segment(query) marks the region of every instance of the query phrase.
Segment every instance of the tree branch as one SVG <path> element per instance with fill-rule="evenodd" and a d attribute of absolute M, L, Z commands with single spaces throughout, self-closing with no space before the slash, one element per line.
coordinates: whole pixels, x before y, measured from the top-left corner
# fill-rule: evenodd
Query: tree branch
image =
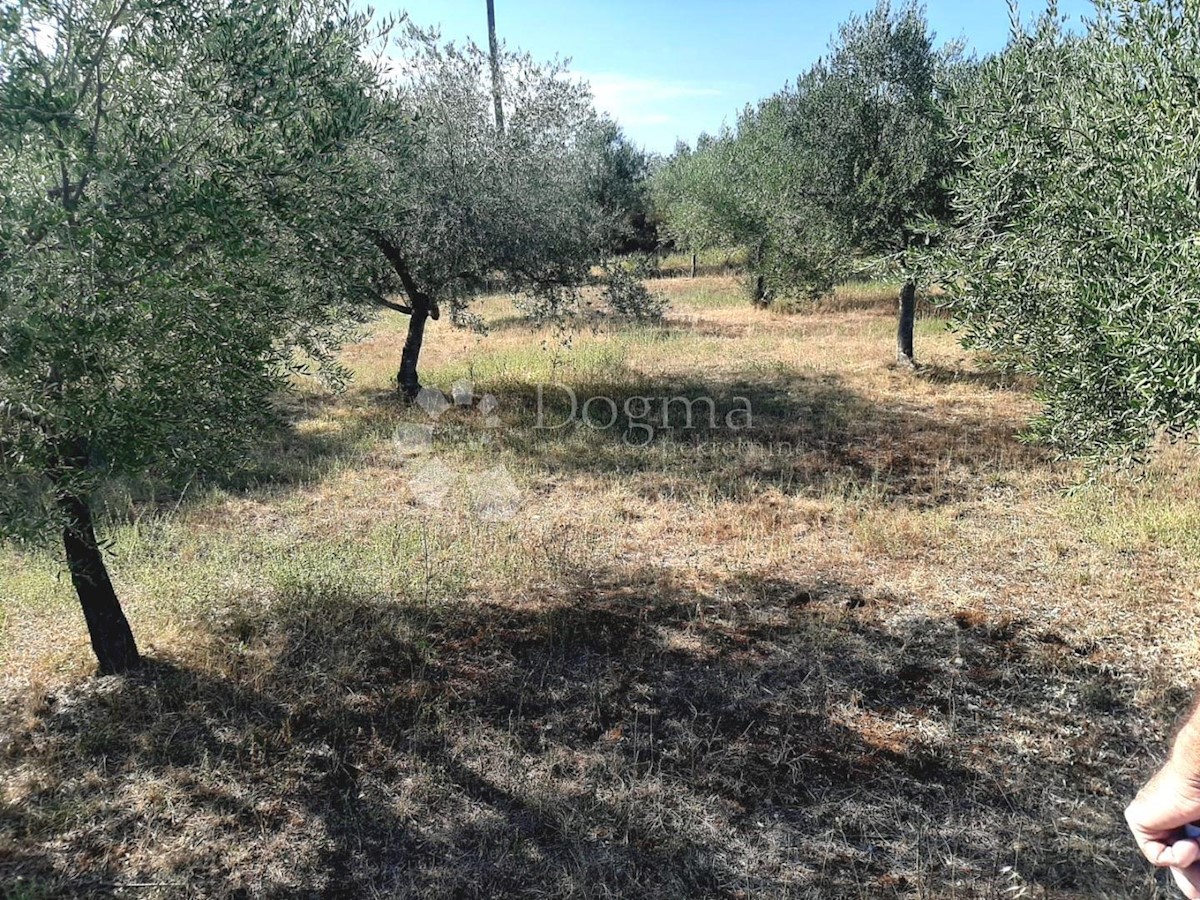
<path fill-rule="evenodd" d="M 413 311 L 411 307 L 405 306 L 388 300 L 384 297 L 380 295 L 373 295 L 372 298 L 376 303 L 388 309 L 407 315 L 412 315 Z"/>
<path fill-rule="evenodd" d="M 4 416 L 40 429 L 45 429 L 49 425 L 47 418 L 24 404 L 18 404 L 14 401 L 4 399 L 0 404 L 0 416 Z"/>
<path fill-rule="evenodd" d="M 426 312 L 435 320 L 440 319 L 440 311 L 437 303 L 428 295 L 419 289 L 399 249 L 387 236 L 380 232 L 373 232 L 368 236 L 392 266 L 401 281 L 410 300 L 412 309 L 408 310 L 409 314 Z"/>

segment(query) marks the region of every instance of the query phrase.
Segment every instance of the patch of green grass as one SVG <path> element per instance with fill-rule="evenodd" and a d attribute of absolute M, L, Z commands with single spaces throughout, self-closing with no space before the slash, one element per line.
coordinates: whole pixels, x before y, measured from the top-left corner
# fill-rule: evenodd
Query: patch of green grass
<path fill-rule="evenodd" d="M 1200 561 L 1200 482 L 1171 465 L 1161 463 L 1141 472 L 1110 472 L 1083 484 L 1070 493 L 1063 510 L 1069 521 L 1080 526 L 1088 538 L 1119 551 L 1169 550 L 1193 562 Z M 1187 479 L 1187 484 L 1181 483 L 1181 474 Z"/>
<path fill-rule="evenodd" d="M 590 331 L 556 334 L 537 344 L 486 350 L 470 357 L 428 368 L 422 376 L 424 383 L 448 392 L 454 383 L 461 381 L 476 385 L 516 382 L 549 384 L 565 378 L 619 377 L 627 371 L 628 345 L 653 335 L 656 329 L 631 325 L 610 340 L 598 341 Z"/>
<path fill-rule="evenodd" d="M 916 319 L 914 323 L 914 337 L 931 338 L 944 336 L 948 332 L 949 323 L 947 319 L 931 316 L 924 316 Z"/>
<path fill-rule="evenodd" d="M 743 307 L 748 309 L 749 305 L 745 292 L 737 282 L 729 281 L 705 284 L 697 289 L 688 293 L 688 308 L 696 310 L 712 310 Z"/>
<path fill-rule="evenodd" d="M 33 549 L 19 552 L 15 550 L 0 553 L 0 582 L 3 594 L 0 598 L 0 617 L 17 605 L 34 612 L 43 612 L 60 607 L 64 604 L 74 605 L 78 602 L 69 578 L 64 570 L 59 566 L 53 549 Z"/>

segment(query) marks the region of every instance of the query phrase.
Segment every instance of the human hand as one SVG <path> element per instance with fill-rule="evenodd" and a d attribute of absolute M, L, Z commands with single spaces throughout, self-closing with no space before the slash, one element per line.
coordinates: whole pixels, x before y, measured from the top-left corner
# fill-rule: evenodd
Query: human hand
<path fill-rule="evenodd" d="M 1126 820 L 1141 850 L 1148 860 L 1156 866 L 1169 867 L 1180 890 L 1190 900 L 1200 900 L 1200 828 L 1192 824 L 1200 820 L 1200 760 L 1193 754 L 1175 752 L 1171 759 L 1141 790 L 1125 811 Z"/>

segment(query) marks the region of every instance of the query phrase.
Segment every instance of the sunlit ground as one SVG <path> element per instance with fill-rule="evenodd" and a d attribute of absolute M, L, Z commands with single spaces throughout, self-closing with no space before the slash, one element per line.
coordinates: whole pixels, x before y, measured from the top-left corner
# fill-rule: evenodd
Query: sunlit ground
<path fill-rule="evenodd" d="M 1186 448 L 1162 450 L 1144 477 L 1085 471 L 1019 439 L 1036 406 L 1023 385 L 980 371 L 935 317 L 918 321 L 918 374 L 893 368 L 892 288 L 860 285 L 809 311 L 787 316 L 750 309 L 732 277 L 663 280 L 673 306 L 664 325 L 532 329 L 499 297 L 480 307 L 492 330 L 486 338 L 435 324 L 428 333 L 423 380 L 470 401 L 444 410 L 402 406 L 391 392 L 405 320 L 390 314 L 343 356 L 357 380 L 339 397 L 311 385 L 289 407 L 295 428 L 265 441 L 250 473 L 234 483 L 155 498 L 117 489 L 107 499 L 111 570 L 151 668 L 133 679 L 94 679 L 81 615 L 53 552 L 0 555 L 4 665 L 0 881 L 7 896 L 686 897 L 1154 897 L 1160 890 L 1124 835 L 1119 812 L 1161 747 L 1200 660 L 1193 589 L 1200 555 L 1200 467 Z M 702 406 L 686 428 L 678 398 L 712 398 L 716 427 Z"/>

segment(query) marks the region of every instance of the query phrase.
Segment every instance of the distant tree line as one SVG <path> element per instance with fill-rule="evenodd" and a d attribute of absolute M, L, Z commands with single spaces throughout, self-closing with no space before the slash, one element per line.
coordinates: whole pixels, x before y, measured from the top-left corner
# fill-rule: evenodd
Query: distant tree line
<path fill-rule="evenodd" d="M 912 363 L 913 245 L 923 243 L 922 225 L 928 217 L 943 218 L 947 207 L 945 180 L 953 161 L 945 131 L 943 106 L 963 66 L 957 46 L 936 48 L 922 10 L 913 3 L 894 9 L 884 1 L 866 15 L 851 17 L 838 31 L 827 54 L 790 85 L 741 113 L 735 128 L 700 138 L 694 149 L 682 144 L 654 177 L 653 194 L 666 232 L 676 243 L 693 251 L 732 243 L 748 247 L 748 290 L 752 303 L 764 306 L 781 297 L 819 297 L 867 265 L 888 264 L 906 283 L 898 359 Z"/>
<path fill-rule="evenodd" d="M 1046 403 L 1035 430 L 1069 453 L 1101 455 L 1138 451 L 1160 433 L 1193 437 L 1200 426 L 1200 46 L 1200 5 L 1166 0 L 1098 0 L 1086 23 L 1068 30 L 1053 3 L 1031 26 L 1013 14 L 1012 36 L 1006 49 L 984 60 L 966 59 L 956 45 L 937 47 L 919 5 L 884 3 L 841 26 L 826 56 L 784 89 L 743 112 L 735 127 L 678 148 L 652 179 L 652 193 L 665 236 L 690 250 L 734 243 L 749 248 L 748 285 L 751 301 L 764 306 L 781 297 L 819 297 L 863 267 L 892 271 L 904 284 L 899 297 L 898 359 L 911 364 L 914 302 L 917 284 L 934 285 L 967 344 L 985 352 L 993 364 L 1033 376 Z"/>

